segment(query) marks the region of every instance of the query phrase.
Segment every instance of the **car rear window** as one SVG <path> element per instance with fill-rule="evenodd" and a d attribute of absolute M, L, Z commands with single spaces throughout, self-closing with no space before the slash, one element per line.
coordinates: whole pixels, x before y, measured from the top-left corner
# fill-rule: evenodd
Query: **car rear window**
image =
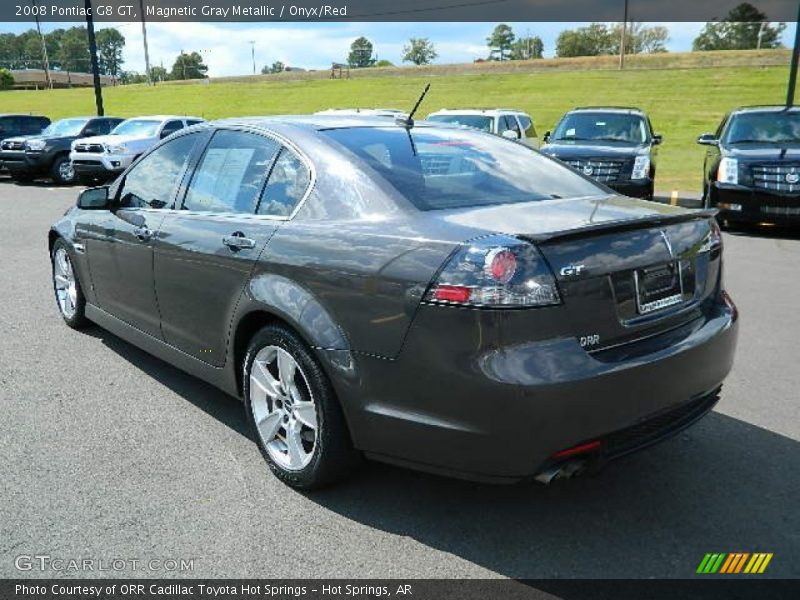
<path fill-rule="evenodd" d="M 491 135 L 465 130 L 421 127 L 408 130 L 401 127 L 385 128 L 343 128 L 323 131 L 371 167 L 421 211 L 523 202 L 565 197 L 587 196 L 603 194 L 605 190 L 556 162 L 522 145 Z"/>
<path fill-rule="evenodd" d="M 444 114 L 440 115 L 430 115 L 427 120 L 434 122 L 438 122 L 447 123 L 469 127 L 489 132 L 492 132 L 492 117 L 477 115 L 461 115 Z"/>

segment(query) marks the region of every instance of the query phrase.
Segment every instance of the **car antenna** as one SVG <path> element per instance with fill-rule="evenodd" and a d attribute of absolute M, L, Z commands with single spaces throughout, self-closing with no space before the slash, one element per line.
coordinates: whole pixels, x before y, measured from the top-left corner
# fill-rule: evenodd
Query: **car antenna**
<path fill-rule="evenodd" d="M 396 117 L 396 123 L 406 128 L 406 129 L 410 129 L 414 127 L 414 122 L 413 117 L 424 99 L 430 88 L 431 84 L 429 82 L 425 87 L 413 108 L 407 117 Z"/>

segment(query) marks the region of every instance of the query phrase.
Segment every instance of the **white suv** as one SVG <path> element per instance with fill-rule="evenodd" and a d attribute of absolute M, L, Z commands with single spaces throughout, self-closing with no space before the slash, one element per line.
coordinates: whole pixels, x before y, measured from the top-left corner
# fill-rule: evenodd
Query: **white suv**
<path fill-rule="evenodd" d="M 157 115 L 132 118 L 122 122 L 107 135 L 79 139 L 71 144 L 70 159 L 78 179 L 85 183 L 98 179 L 103 180 L 111 179 L 123 171 L 139 156 L 161 140 L 183 128 L 204 122 L 202 118 L 170 115 Z"/>
<path fill-rule="evenodd" d="M 510 109 L 442 109 L 429 115 L 426 120 L 441 123 L 449 123 L 483 130 L 487 132 L 521 142 L 534 148 L 539 148 L 540 142 L 536 132 L 532 118 L 526 112 Z"/>

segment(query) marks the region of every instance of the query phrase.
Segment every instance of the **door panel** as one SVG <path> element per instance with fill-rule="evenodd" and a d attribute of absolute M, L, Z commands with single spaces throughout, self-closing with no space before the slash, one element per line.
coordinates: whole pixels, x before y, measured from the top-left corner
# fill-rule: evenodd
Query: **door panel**
<path fill-rule="evenodd" d="M 165 215 L 164 209 L 172 205 L 195 146 L 202 136 L 195 134 L 179 137 L 155 149 L 128 172 L 116 191 L 113 209 L 97 220 L 93 226 L 85 232 L 88 261 L 97 302 L 102 309 L 146 333 L 161 338 L 160 316 L 156 300 L 153 277 L 153 246 Z"/>
<path fill-rule="evenodd" d="M 220 130 L 214 134 L 189 184 L 180 210 L 170 211 L 162 224 L 154 255 L 154 272 L 157 297 L 162 317 L 161 327 L 166 341 L 186 353 L 214 365 L 223 365 L 231 320 L 242 291 L 262 250 L 282 220 L 256 215 L 268 174 L 272 172 L 280 145 L 270 138 L 242 131 Z"/>

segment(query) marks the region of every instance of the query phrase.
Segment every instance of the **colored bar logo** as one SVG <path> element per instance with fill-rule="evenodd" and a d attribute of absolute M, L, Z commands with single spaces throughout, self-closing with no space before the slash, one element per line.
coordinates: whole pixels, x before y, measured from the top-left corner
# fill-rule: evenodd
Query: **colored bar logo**
<path fill-rule="evenodd" d="M 764 573 L 773 556 L 773 553 L 706 553 L 695 573 L 702 574 L 759 574 Z"/>

